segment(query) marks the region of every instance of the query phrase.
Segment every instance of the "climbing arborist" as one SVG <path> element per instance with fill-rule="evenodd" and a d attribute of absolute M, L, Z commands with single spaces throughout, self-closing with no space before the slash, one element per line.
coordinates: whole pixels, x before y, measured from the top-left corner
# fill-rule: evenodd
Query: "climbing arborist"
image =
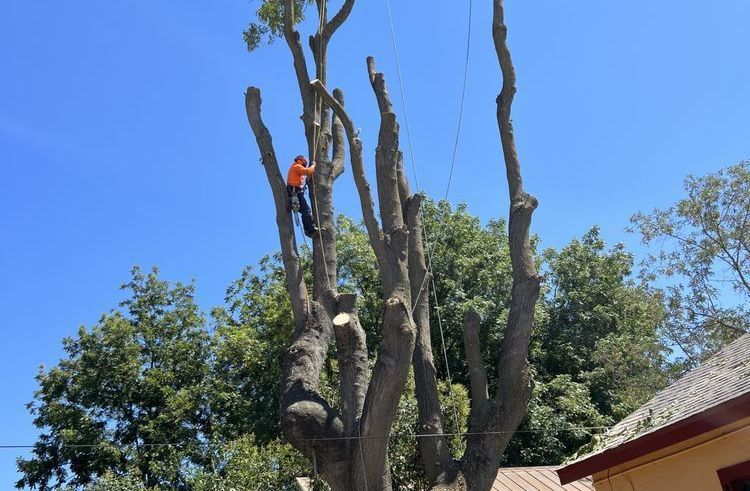
<path fill-rule="evenodd" d="M 302 221 L 305 235 L 312 237 L 318 230 L 313 218 L 312 211 L 305 197 L 304 191 L 307 186 L 307 177 L 312 176 L 315 170 L 315 164 L 308 166 L 308 162 L 304 156 L 298 154 L 288 171 L 287 184 L 287 191 L 289 199 L 290 207 L 293 212 L 299 211 L 302 217 Z"/>

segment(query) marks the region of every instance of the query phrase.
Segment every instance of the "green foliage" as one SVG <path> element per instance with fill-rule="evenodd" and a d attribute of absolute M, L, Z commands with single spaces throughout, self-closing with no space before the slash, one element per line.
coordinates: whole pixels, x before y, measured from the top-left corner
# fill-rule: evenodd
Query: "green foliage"
<path fill-rule="evenodd" d="M 750 162 L 742 162 L 715 173 L 698 178 L 690 176 L 684 182 L 685 197 L 669 208 L 634 215 L 631 220 L 632 230 L 640 233 L 643 243 L 656 249 L 644 264 L 644 276 L 651 281 L 658 280 L 669 314 L 662 333 L 685 355 L 689 364 L 695 364 L 732 340 L 750 330 L 750 194 Z"/>
<path fill-rule="evenodd" d="M 394 490 L 425 490 L 430 489 L 423 470 L 419 454 L 417 439 L 411 436 L 418 433 L 418 410 L 416 398 L 414 394 L 414 378 L 411 372 L 405 388 L 400 398 L 395 421 L 391 431 L 388 454 Z M 464 386 L 454 383 L 449 390 L 447 382 L 439 381 L 439 394 L 441 405 L 441 410 L 445 433 L 454 434 L 466 432 L 470 406 L 468 392 Z M 448 437 L 448 443 L 455 457 L 460 457 L 465 450 L 465 438 L 458 436 Z"/>
<path fill-rule="evenodd" d="M 504 460 L 507 465 L 549 465 L 558 463 L 573 450 L 588 442 L 597 430 L 577 429 L 570 428 L 582 428 L 599 427 L 611 424 L 612 419 L 599 413 L 592 401 L 588 384 L 573 381 L 569 374 L 557 375 L 548 382 L 537 382 L 534 388 L 526 419 L 510 443 Z"/>
<path fill-rule="evenodd" d="M 243 33 L 243 38 L 247 46 L 248 51 L 252 51 L 259 47 L 265 39 L 266 43 L 270 44 L 278 37 L 283 35 L 284 0 L 261 0 L 261 4 L 256 11 L 257 22 L 251 22 L 248 27 Z M 304 18 L 305 11 L 308 4 L 312 3 L 312 0 L 294 0 L 294 24 L 301 22 Z"/>
<path fill-rule="evenodd" d="M 186 487 L 185 466 L 204 464 L 201 439 L 206 430 L 206 389 L 208 382 L 209 337 L 204 325 L 205 321 L 193 301 L 194 291 L 192 285 L 170 285 L 158 279 L 156 269 L 147 275 L 135 268 L 129 283 L 123 286 L 132 296 L 121 304 L 124 310 L 105 314 L 92 329 L 80 328 L 77 338 L 67 338 L 62 342 L 66 357 L 49 371 L 42 369 L 37 377 L 39 387 L 29 408 L 35 417 L 34 423 L 42 432 L 33 450 L 33 458 L 18 460 L 18 467 L 23 476 L 16 485 L 48 489 L 58 484 L 86 485 L 109 469 L 120 475 L 135 471 L 148 486 L 164 486 L 179 490 Z M 159 442 L 182 442 L 182 447 L 151 445 Z"/>
<path fill-rule="evenodd" d="M 298 489 L 294 478 L 311 473 L 310 463 L 303 456 L 289 445 L 278 440 L 274 440 L 264 445 L 259 445 L 250 434 L 226 445 L 219 453 L 217 465 L 214 472 L 201 471 L 196 475 L 193 483 L 195 491 L 215 491 L 252 490 L 263 491 L 268 490 L 291 491 Z"/>
<path fill-rule="evenodd" d="M 441 377 L 446 378 L 446 369 L 442 352 L 439 326 L 441 322 L 445 334 L 447 355 L 453 380 L 468 385 L 468 369 L 463 349 L 463 315 L 468 308 L 475 308 L 482 316 L 480 336 L 482 354 L 486 365 L 490 384 L 494 383 L 497 371 L 493 369 L 507 320 L 512 280 L 506 226 L 504 221 L 491 221 L 483 227 L 478 218 L 469 213 L 465 205 L 460 205 L 454 210 L 447 201 L 436 202 L 427 199 L 424 204 L 425 232 L 430 244 L 431 264 L 435 282 L 435 292 L 439 301 L 439 309 L 431 292 L 429 300 L 432 324 L 432 343 L 435 349 L 435 361 Z"/>
<path fill-rule="evenodd" d="M 108 470 L 105 474 L 94 483 L 85 487 L 85 491 L 155 491 L 154 488 L 147 488 L 137 476 L 132 475 L 119 476 Z M 68 491 L 73 491 L 73 488 L 67 488 Z"/>
<path fill-rule="evenodd" d="M 667 383 L 669 372 L 666 357 L 667 353 L 658 335 L 658 327 L 665 315 L 658 297 L 645 285 L 632 279 L 633 258 L 620 243 L 607 250 L 598 228 L 594 228 L 558 251 L 549 250 L 544 253 L 547 291 L 541 303 L 547 315 L 535 333 L 530 357 L 535 373 L 536 385 L 526 418 L 512 442 L 506 455 L 506 462 L 513 465 L 549 465 L 561 462 L 600 430 L 569 429 L 611 425 L 637 408 Z"/>
<path fill-rule="evenodd" d="M 215 324 L 215 330 L 212 340 L 212 370 L 214 383 L 211 387 L 210 401 L 215 431 L 221 435 L 223 441 L 231 441 L 247 433 L 253 433 L 258 442 L 264 444 L 278 437 L 280 430 L 278 414 L 279 409 L 278 390 L 285 348 L 289 343 L 293 323 L 290 304 L 285 287 L 283 271 L 280 266 L 278 257 L 265 257 L 260 261 L 259 274 L 254 274 L 251 268 L 246 268 L 239 279 L 227 288 L 226 307 L 214 309 L 212 313 Z"/>

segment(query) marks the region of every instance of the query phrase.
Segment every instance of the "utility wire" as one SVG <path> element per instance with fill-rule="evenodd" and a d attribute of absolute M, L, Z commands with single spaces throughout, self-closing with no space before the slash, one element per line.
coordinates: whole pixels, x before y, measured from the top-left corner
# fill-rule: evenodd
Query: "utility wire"
<path fill-rule="evenodd" d="M 513 434 L 524 434 L 528 433 L 539 434 L 550 434 L 569 431 L 610 430 L 612 426 L 575 426 L 571 427 L 545 428 L 508 431 L 462 432 L 434 433 L 425 434 L 413 433 L 403 433 L 386 435 L 327 437 L 303 439 L 296 439 L 293 441 L 304 442 L 312 442 L 331 441 L 393 439 L 426 438 L 460 436 L 500 435 Z M 62 447 L 71 448 L 123 447 L 123 445 L 117 445 L 110 443 L 101 443 L 97 444 L 63 444 Z M 139 446 L 144 447 L 168 447 L 187 446 L 193 443 L 179 443 L 169 442 L 167 443 L 140 443 Z M 18 449 L 35 448 L 37 445 L 0 445 L 0 449 Z"/>
<path fill-rule="evenodd" d="M 427 273 L 421 284 L 416 297 L 412 299 L 413 304 L 412 309 L 413 313 L 427 281 L 431 282 L 434 297 L 442 350 L 446 371 L 449 393 L 453 400 L 452 381 L 448 359 L 439 301 L 436 290 L 432 265 L 432 250 L 422 207 L 419 209 L 422 224 L 425 248 L 427 259 Z M 385 0 L 395 61 L 396 65 L 404 116 L 415 183 L 417 189 L 423 192 L 419 182 L 413 144 L 408 115 L 407 103 L 400 63 L 394 23 L 391 9 L 390 0 Z M 464 76 L 456 138 L 453 151 L 450 172 L 445 195 L 446 199 L 450 188 L 455 162 L 459 140 L 466 93 L 471 33 L 472 7 L 473 0 L 469 0 L 467 39 L 464 72 Z M 460 422 L 455 405 L 453 410 L 456 429 L 460 429 Z"/>

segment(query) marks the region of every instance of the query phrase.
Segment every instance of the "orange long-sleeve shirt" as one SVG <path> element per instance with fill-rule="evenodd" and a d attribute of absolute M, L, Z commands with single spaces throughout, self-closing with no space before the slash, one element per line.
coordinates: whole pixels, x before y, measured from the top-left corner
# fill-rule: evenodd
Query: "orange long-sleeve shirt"
<path fill-rule="evenodd" d="M 307 167 L 295 161 L 289 169 L 288 174 L 287 180 L 287 184 L 291 186 L 300 187 L 300 188 L 304 186 L 305 178 L 312 175 L 315 169 L 314 166 Z"/>

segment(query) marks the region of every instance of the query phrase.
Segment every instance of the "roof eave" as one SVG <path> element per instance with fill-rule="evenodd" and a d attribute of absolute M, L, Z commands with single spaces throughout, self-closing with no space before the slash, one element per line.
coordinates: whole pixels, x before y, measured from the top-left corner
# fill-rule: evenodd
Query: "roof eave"
<path fill-rule="evenodd" d="M 750 392 L 686 418 L 618 446 L 593 455 L 560 468 L 556 471 L 562 485 L 569 483 L 662 449 L 672 445 L 722 427 L 744 418 L 750 416 Z"/>

